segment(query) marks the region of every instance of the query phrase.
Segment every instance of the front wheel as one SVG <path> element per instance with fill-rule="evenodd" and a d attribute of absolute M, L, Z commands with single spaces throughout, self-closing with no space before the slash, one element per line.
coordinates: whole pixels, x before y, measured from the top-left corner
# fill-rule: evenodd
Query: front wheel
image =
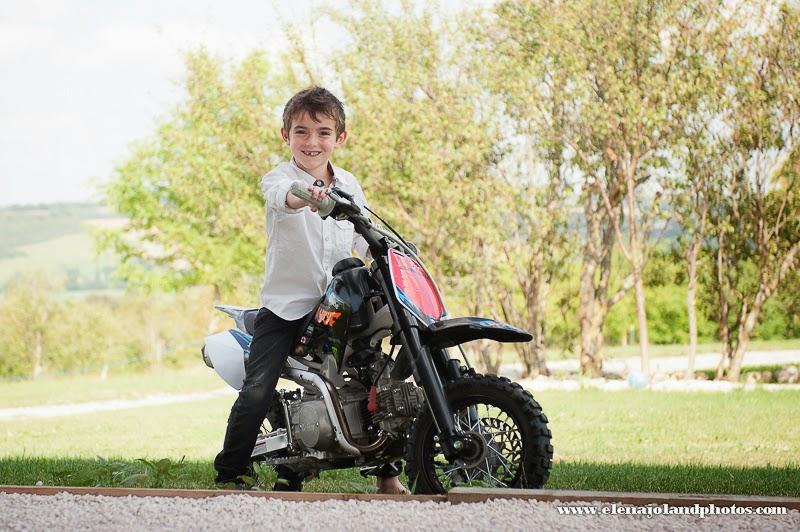
<path fill-rule="evenodd" d="M 474 452 L 452 463 L 448 462 L 443 455 L 436 426 L 429 410 L 425 409 L 415 421 L 411 429 L 405 453 L 406 467 L 410 486 L 416 494 L 430 494 L 445 493 L 455 486 L 469 486 L 515 488 L 540 488 L 547 482 L 552 461 L 551 432 L 541 408 L 530 393 L 506 378 L 493 375 L 477 375 L 448 383 L 445 387 L 447 399 L 453 413 L 456 427 L 471 441 Z"/>

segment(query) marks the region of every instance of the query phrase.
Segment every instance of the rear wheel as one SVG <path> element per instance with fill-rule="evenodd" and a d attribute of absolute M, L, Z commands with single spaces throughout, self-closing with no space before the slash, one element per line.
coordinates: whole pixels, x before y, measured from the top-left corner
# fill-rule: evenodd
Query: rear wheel
<path fill-rule="evenodd" d="M 546 416 L 531 394 L 506 378 L 492 375 L 477 375 L 448 383 L 445 388 L 447 398 L 454 415 L 455 424 L 469 441 L 470 453 L 451 464 L 445 459 L 438 438 L 438 432 L 429 410 L 425 409 L 412 426 L 405 455 L 408 478 L 414 493 L 423 494 L 445 493 L 456 486 L 471 486 L 517 488 L 541 488 L 549 478 L 553 449 Z"/>

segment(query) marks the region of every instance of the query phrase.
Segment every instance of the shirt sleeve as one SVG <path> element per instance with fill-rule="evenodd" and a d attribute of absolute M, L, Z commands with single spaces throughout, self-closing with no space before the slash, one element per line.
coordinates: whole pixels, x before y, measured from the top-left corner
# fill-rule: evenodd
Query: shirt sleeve
<path fill-rule="evenodd" d="M 279 168 L 264 175 L 261 179 L 261 188 L 267 207 L 284 213 L 291 214 L 301 211 L 304 207 L 297 209 L 290 208 L 286 204 L 286 197 L 294 180 Z"/>

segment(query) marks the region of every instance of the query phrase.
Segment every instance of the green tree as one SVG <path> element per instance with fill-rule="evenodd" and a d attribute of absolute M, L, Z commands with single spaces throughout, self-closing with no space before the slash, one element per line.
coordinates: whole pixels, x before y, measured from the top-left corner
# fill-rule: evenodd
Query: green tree
<path fill-rule="evenodd" d="M 561 70 L 539 69 L 540 63 L 525 34 L 527 23 L 512 16 L 513 24 L 505 23 L 507 5 L 501 8 L 502 16 L 496 19 L 476 12 L 470 32 L 476 36 L 475 43 L 469 50 L 473 69 L 502 111 L 503 135 L 509 147 L 497 165 L 497 173 L 504 178 L 506 186 L 496 191 L 502 195 L 504 238 L 500 247 L 504 260 L 501 267 L 506 273 L 500 280 L 506 296 L 500 300 L 506 320 L 526 328 L 535 336 L 531 344 L 515 344 L 523 363 L 525 376 L 548 372 L 544 364 L 547 324 L 547 300 L 553 284 L 564 279 L 567 272 L 566 264 L 572 257 L 574 240 L 569 229 L 569 208 L 575 203 L 568 177 L 569 165 L 565 162 L 567 147 L 562 139 L 568 102 L 563 89 L 566 81 Z"/>
<path fill-rule="evenodd" d="M 678 139 L 670 151 L 673 167 L 665 187 L 677 221 L 683 229 L 683 234 L 678 237 L 684 252 L 687 280 L 686 304 L 688 319 L 688 335 L 689 345 L 686 378 L 693 379 L 698 337 L 697 296 L 703 248 L 709 236 L 711 202 L 714 190 L 718 188 L 720 179 L 720 147 L 724 133 L 717 119 L 726 113 L 734 103 L 735 95 L 729 91 L 724 83 L 720 83 L 729 53 L 729 43 L 741 26 L 741 18 L 736 11 L 717 10 L 710 15 L 709 31 L 705 32 L 703 40 L 689 41 L 687 46 L 713 60 L 707 63 L 705 69 L 705 83 L 698 97 L 698 104 L 685 120 L 683 137 Z M 714 6 L 713 2 L 708 2 L 707 6 Z"/>
<path fill-rule="evenodd" d="M 349 113 L 350 139 L 337 160 L 360 178 L 368 198 L 388 221 L 416 243 L 438 281 L 451 293 L 465 276 L 471 276 L 480 263 L 497 259 L 481 250 L 480 236 L 484 242 L 495 238 L 497 217 L 487 200 L 498 181 L 489 170 L 496 157 L 497 130 L 491 114 L 480 106 L 481 88 L 463 73 L 466 67 L 459 51 L 464 37 L 431 7 L 417 14 L 407 1 L 401 14 L 393 15 L 380 1 L 354 3 L 348 10 L 333 13 L 335 20 L 349 33 L 353 44 L 331 60 Z M 465 309 L 471 312 L 482 311 L 473 307 Z"/>
<path fill-rule="evenodd" d="M 707 250 L 712 259 L 711 287 L 715 294 L 723 350 L 716 378 L 738 379 L 745 352 L 766 303 L 798 266 L 800 250 L 800 96 L 796 75 L 800 67 L 800 11 L 787 3 L 759 2 L 748 4 L 740 30 L 735 36 L 737 46 L 726 49 L 725 64 L 720 81 L 733 97 L 732 106 L 717 118 L 723 133 L 714 153 L 720 175 L 719 184 L 713 189 L 710 215 L 713 237 L 708 241 Z"/>
<path fill-rule="evenodd" d="M 121 273 L 132 285 L 165 289 L 181 288 L 200 284 L 214 287 L 218 300 L 220 291 L 230 291 L 237 283 L 246 282 L 255 285 L 262 270 L 264 246 L 263 205 L 258 179 L 283 155 L 276 110 L 285 98 L 285 90 L 273 88 L 276 78 L 262 53 L 255 52 L 229 71 L 224 63 L 201 50 L 186 55 L 187 78 L 184 85 L 186 97 L 162 122 L 152 137 L 135 145 L 131 157 L 117 166 L 111 179 L 104 187 L 105 202 L 130 219 L 125 229 L 105 233 L 102 243 L 116 251 L 122 262 Z"/>
<path fill-rule="evenodd" d="M 660 195 L 653 181 L 667 162 L 663 154 L 682 131 L 684 117 L 692 110 L 704 80 L 705 55 L 685 45 L 702 37 L 703 25 L 709 14 L 703 2 L 655 1 L 611 1 L 581 0 L 568 2 L 501 2 L 495 10 L 499 26 L 510 28 L 512 42 L 518 43 L 519 76 L 532 77 L 551 91 L 559 91 L 564 110 L 559 127 L 549 128 L 564 147 L 563 157 L 580 184 L 585 224 L 580 294 L 581 364 L 585 371 L 598 372 L 601 364 L 602 328 L 609 309 L 630 288 L 634 287 L 643 371 L 648 371 L 648 338 L 643 271 L 652 247 L 651 230 L 659 215 Z M 632 271 L 612 292 L 611 259 L 616 245 Z"/>
<path fill-rule="evenodd" d="M 52 346 L 63 339 L 54 338 L 50 332 L 50 327 L 57 304 L 54 296 L 62 289 L 62 280 L 52 274 L 34 271 L 17 277 L 7 286 L 0 302 L 0 376 L 28 376 L 37 379 L 47 368 Z"/>

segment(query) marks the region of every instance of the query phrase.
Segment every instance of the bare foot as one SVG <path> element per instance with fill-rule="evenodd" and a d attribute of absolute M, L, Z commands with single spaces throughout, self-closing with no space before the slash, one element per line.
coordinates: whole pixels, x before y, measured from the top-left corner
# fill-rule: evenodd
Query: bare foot
<path fill-rule="evenodd" d="M 400 482 L 398 477 L 376 477 L 377 492 L 381 494 L 401 494 L 406 495 L 410 493 L 408 489 Z"/>

